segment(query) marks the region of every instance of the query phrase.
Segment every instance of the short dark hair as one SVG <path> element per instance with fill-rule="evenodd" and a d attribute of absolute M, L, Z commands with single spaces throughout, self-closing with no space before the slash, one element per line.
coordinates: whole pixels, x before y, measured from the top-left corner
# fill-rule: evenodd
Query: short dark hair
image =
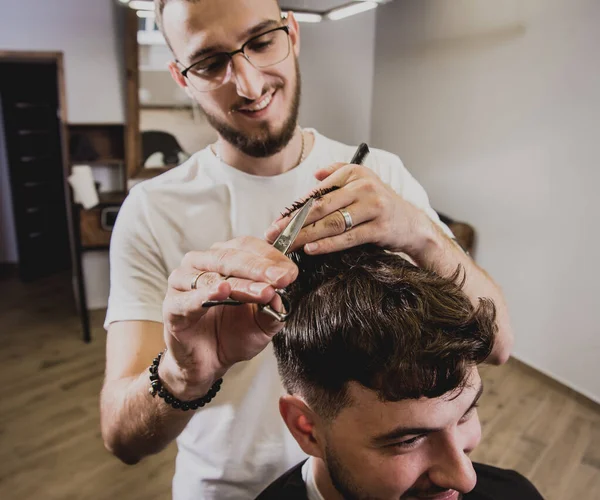
<path fill-rule="evenodd" d="M 462 290 L 464 278 L 460 268 L 450 278 L 443 278 L 433 272 L 414 266 L 402 257 L 372 245 L 364 245 L 341 252 L 319 256 L 310 256 L 303 253 L 292 254 L 291 258 L 300 268 L 299 278 L 286 290 L 293 310 L 283 330 L 273 338 L 273 342 L 282 381 L 288 392 L 302 395 L 313 410 L 325 418 L 334 418 L 342 408 L 351 404 L 346 385 L 353 380 L 376 393 L 382 401 L 438 397 L 464 387 L 471 367 L 484 361 L 491 352 L 496 329 L 494 304 L 491 300 L 481 298 L 477 309 Z"/>

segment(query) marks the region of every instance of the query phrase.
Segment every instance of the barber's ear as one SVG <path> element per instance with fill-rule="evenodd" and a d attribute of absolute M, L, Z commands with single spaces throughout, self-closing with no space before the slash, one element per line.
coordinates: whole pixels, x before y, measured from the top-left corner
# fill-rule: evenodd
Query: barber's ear
<path fill-rule="evenodd" d="M 169 62 L 169 70 L 174 81 L 183 89 L 187 92 L 188 90 L 187 82 L 185 78 L 181 73 L 180 69 L 175 61 Z"/>
<path fill-rule="evenodd" d="M 298 57 L 300 52 L 300 32 L 299 25 L 292 11 L 286 13 L 287 20 L 287 24 L 290 29 L 290 40 L 296 57 Z"/>
<path fill-rule="evenodd" d="M 319 428 L 319 417 L 299 398 L 291 395 L 281 396 L 279 403 L 280 413 L 289 430 L 298 443 L 302 450 L 309 455 L 319 458 L 324 458 L 324 441 Z"/>

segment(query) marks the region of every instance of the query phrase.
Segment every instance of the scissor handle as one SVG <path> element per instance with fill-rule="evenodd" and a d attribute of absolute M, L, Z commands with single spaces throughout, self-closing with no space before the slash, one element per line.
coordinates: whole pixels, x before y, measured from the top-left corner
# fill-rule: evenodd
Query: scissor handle
<path fill-rule="evenodd" d="M 282 290 L 276 290 L 276 292 L 280 297 L 282 301 L 285 311 L 283 314 L 273 309 L 270 305 L 262 306 L 260 308 L 261 311 L 269 315 L 273 318 L 280 322 L 285 322 L 291 313 L 291 303 Z"/>

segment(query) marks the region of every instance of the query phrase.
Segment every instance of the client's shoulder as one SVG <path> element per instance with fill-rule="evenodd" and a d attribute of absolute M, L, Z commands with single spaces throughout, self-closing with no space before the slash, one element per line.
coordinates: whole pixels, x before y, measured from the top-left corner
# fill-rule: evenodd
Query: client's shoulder
<path fill-rule="evenodd" d="M 302 468 L 305 462 L 303 461 L 286 472 L 267 487 L 255 500 L 307 500 L 308 497 L 306 487 L 302 475 Z"/>

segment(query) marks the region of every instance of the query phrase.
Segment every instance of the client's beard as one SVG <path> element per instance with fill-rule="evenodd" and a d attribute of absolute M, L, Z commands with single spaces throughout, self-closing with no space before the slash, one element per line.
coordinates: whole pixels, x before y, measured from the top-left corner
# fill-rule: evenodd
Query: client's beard
<path fill-rule="evenodd" d="M 210 124 L 220 135 L 224 139 L 237 149 L 249 156 L 259 158 L 271 157 L 281 151 L 290 142 L 294 135 L 298 121 L 301 93 L 301 79 L 297 57 L 295 60 L 296 80 L 296 85 L 289 115 L 279 132 L 271 131 L 267 123 L 261 124 L 258 132 L 250 136 L 236 129 L 215 116 L 208 113 L 203 109 Z M 276 90 L 282 87 L 275 87 Z M 268 90 L 264 89 L 263 94 Z"/>
<path fill-rule="evenodd" d="M 325 464 L 328 470 L 331 481 L 336 490 L 340 493 L 345 500 L 373 500 L 373 497 L 368 496 L 359 486 L 355 484 L 350 473 L 346 470 L 337 456 L 329 446 L 327 446 L 325 452 Z"/>
<path fill-rule="evenodd" d="M 328 445 L 325 451 L 325 463 L 332 483 L 335 488 L 342 496 L 346 500 L 377 500 L 369 495 L 358 485 L 354 481 L 350 472 L 346 470 L 337 456 Z M 427 491 L 410 489 L 399 498 L 413 498 L 420 495 L 431 495 L 445 491 L 445 489 L 435 487 Z M 463 495 L 459 494 L 456 500 L 463 500 Z"/>

